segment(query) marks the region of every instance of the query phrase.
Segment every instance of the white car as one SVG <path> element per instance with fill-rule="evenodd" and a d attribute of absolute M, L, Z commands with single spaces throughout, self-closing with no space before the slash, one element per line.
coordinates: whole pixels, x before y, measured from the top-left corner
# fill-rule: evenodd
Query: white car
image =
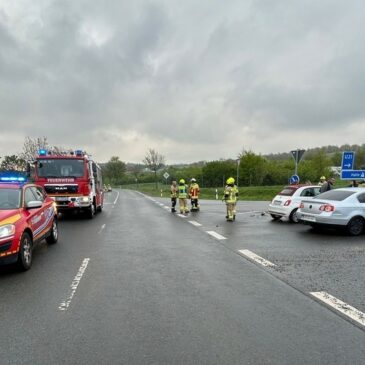
<path fill-rule="evenodd" d="M 289 219 L 289 221 L 294 223 L 298 223 L 297 211 L 303 198 L 311 198 L 318 195 L 320 192 L 320 186 L 316 185 L 287 185 L 278 195 L 277 194 L 269 205 L 268 212 L 275 221 L 283 217 Z"/>
<path fill-rule="evenodd" d="M 314 227 L 324 226 L 341 227 L 345 228 L 349 234 L 354 236 L 359 235 L 364 231 L 365 225 L 365 189 L 362 187 L 358 188 L 341 188 L 328 191 L 321 194 L 310 200 L 303 199 L 300 208 L 297 213 L 297 216 L 301 221 Z"/>

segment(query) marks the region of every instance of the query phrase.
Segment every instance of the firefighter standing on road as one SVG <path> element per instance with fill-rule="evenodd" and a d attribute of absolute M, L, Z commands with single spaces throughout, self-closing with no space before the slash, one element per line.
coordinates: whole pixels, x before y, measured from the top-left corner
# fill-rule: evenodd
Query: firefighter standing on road
<path fill-rule="evenodd" d="M 177 182 L 174 180 L 171 185 L 170 189 L 171 195 L 171 212 L 174 213 L 176 212 L 176 208 L 175 210 L 177 200 L 178 192 Z"/>
<path fill-rule="evenodd" d="M 233 221 L 235 220 L 236 210 L 235 210 L 238 194 L 238 189 L 236 185 L 235 184 L 235 178 L 231 177 L 227 179 L 226 184 L 227 184 L 224 191 L 224 195 L 223 199 L 226 203 L 227 210 L 227 214 L 226 217 L 227 221 Z"/>
<path fill-rule="evenodd" d="M 189 212 L 187 204 L 188 192 L 188 187 L 185 183 L 185 181 L 184 179 L 180 179 L 179 182 L 178 190 L 179 206 L 180 212 L 181 214 L 185 214 Z"/>
<path fill-rule="evenodd" d="M 191 183 L 189 189 L 189 193 L 191 201 L 191 211 L 199 211 L 200 207 L 199 204 L 199 200 L 200 188 L 198 184 L 197 183 L 195 178 L 190 179 Z"/>

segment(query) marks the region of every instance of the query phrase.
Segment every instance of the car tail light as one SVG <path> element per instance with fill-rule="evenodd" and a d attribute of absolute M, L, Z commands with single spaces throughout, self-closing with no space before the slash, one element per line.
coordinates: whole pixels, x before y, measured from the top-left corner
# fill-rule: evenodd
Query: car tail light
<path fill-rule="evenodd" d="M 299 208 L 304 208 L 304 204 L 305 203 L 301 202 Z"/>
<path fill-rule="evenodd" d="M 284 206 L 289 206 L 291 204 L 291 200 L 289 198 L 284 204 Z"/>
<path fill-rule="evenodd" d="M 321 205 L 319 208 L 320 211 L 328 212 L 332 212 L 335 211 L 335 207 L 333 205 L 329 204 L 323 204 L 325 205 Z"/>

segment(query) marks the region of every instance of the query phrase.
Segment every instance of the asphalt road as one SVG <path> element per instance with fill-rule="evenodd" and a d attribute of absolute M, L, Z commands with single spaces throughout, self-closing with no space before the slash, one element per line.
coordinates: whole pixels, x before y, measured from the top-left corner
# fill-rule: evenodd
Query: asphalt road
<path fill-rule="evenodd" d="M 54 246 L 40 245 L 35 251 L 32 270 L 20 274 L 11 267 L 0 267 L 1 325 L 1 364 L 363 364 L 365 360 L 365 326 L 312 296 L 312 292 L 324 291 L 365 313 L 364 274 L 365 236 L 354 238 L 331 232 L 315 233 L 305 226 L 271 221 L 268 215 L 262 213 L 268 207 L 266 202 L 240 202 L 236 223 L 224 222 L 225 208 L 220 201 L 201 201 L 202 211 L 184 217 L 168 212 L 169 199 L 152 199 L 135 192 L 119 190 L 107 194 L 104 211 L 92 220 L 76 217 L 60 220 L 60 241 Z M 247 257 L 247 250 L 263 258 L 257 261 Z M 263 266 L 263 259 L 269 260 L 274 266 Z"/>

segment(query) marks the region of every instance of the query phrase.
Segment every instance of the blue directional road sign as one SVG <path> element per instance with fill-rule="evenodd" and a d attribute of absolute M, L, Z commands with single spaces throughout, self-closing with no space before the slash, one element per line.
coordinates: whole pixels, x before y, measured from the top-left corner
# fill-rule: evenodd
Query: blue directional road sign
<path fill-rule="evenodd" d="M 354 161 L 354 156 L 355 152 L 353 151 L 345 151 L 343 152 L 342 161 L 342 170 L 351 170 L 353 169 Z"/>
<path fill-rule="evenodd" d="M 341 179 L 344 180 L 354 180 L 365 179 L 365 170 L 343 170 L 341 173 Z"/>
<path fill-rule="evenodd" d="M 290 184 L 298 184 L 300 179 L 299 180 L 299 176 L 297 175 L 292 175 L 290 178 Z"/>

